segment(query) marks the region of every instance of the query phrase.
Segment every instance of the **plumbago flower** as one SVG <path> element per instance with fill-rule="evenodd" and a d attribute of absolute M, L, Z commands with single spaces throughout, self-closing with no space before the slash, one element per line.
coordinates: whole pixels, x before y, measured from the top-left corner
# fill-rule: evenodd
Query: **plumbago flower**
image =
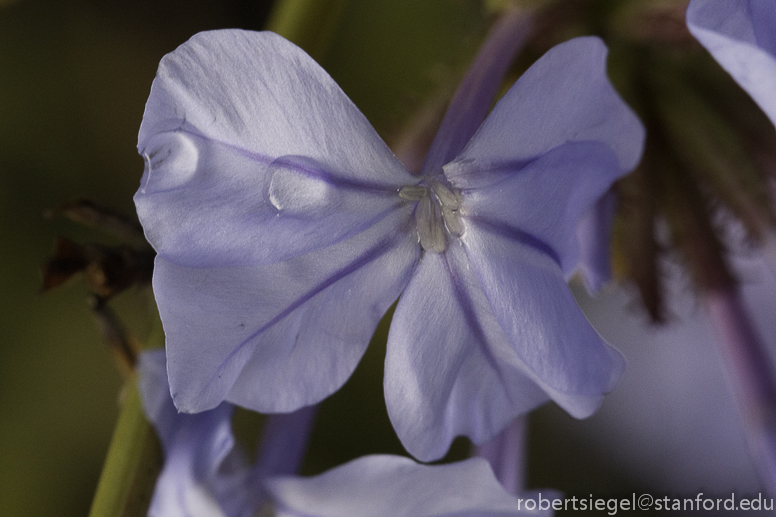
<path fill-rule="evenodd" d="M 721 65 L 755 101 L 775 125 L 776 123 L 776 3 L 772 0 L 691 0 L 687 12 L 687 24 L 690 31 Z"/>
<path fill-rule="evenodd" d="M 418 176 L 407 172 L 336 83 L 303 51 L 275 34 L 225 30 L 198 34 L 162 60 L 145 111 L 137 145 L 147 164 L 135 202 L 148 238 L 157 251 L 153 285 L 166 334 L 170 386 L 176 406 L 185 413 L 207 410 L 226 400 L 261 412 L 288 412 L 319 401 L 337 390 L 355 369 L 380 318 L 401 294 L 389 332 L 384 384 L 388 413 L 404 446 L 420 460 L 441 458 L 457 434 L 483 443 L 516 417 L 551 398 L 577 418 L 591 414 L 619 379 L 625 363 L 619 353 L 601 340 L 578 308 L 564 280 L 578 262 L 577 222 L 617 178 L 633 168 L 641 155 L 644 134 L 641 124 L 612 88 L 605 74 L 606 48 L 598 38 L 579 38 L 555 47 L 533 65 L 503 97 L 465 148 L 434 144 Z"/>
<path fill-rule="evenodd" d="M 486 460 L 477 458 L 451 464 L 432 466 L 418 464 L 408 458 L 396 456 L 376 455 L 363 457 L 311 478 L 288 477 L 271 479 L 266 483 L 276 505 L 277 517 L 347 517 L 355 515 L 362 517 L 478 517 L 552 515 L 551 505 L 556 493 L 531 494 L 521 497 L 510 494 L 499 484 Z"/>
<path fill-rule="evenodd" d="M 256 464 L 248 465 L 236 450 L 230 422 L 233 405 L 224 402 L 214 409 L 191 415 L 178 413 L 170 397 L 163 350 L 143 353 L 139 362 L 139 387 L 145 413 L 154 426 L 163 443 L 165 454 L 164 467 L 157 481 L 149 513 L 150 517 L 248 517 L 270 504 L 277 506 L 277 516 L 367 516 L 402 517 L 488 515 L 514 516 L 548 514 L 553 493 L 543 493 L 544 503 L 533 494 L 517 497 L 507 492 L 499 483 L 486 460 L 479 458 L 441 466 L 420 465 L 407 458 L 395 456 L 366 456 L 312 478 L 276 475 L 284 469 L 268 467 L 277 451 L 263 451 Z"/>
<path fill-rule="evenodd" d="M 164 448 L 165 459 L 164 467 L 157 480 L 148 515 L 154 517 L 239 517 L 252 515 L 256 490 L 251 490 L 248 466 L 236 448 L 230 420 L 234 408 L 226 402 L 212 410 L 195 415 L 179 414 L 171 401 L 167 379 L 164 350 L 143 353 L 138 361 L 139 389 L 145 415 L 155 428 Z"/>

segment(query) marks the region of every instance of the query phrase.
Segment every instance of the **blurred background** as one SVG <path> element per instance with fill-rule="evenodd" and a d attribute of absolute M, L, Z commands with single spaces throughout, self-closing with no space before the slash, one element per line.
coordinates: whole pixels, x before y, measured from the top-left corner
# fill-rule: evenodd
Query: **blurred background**
<path fill-rule="evenodd" d="M 253 0 L 185 1 L 0 0 L 0 397 L 0 515 L 75 516 L 87 514 L 117 416 L 122 380 L 87 305 L 88 287 L 78 278 L 42 295 L 40 267 L 52 253 L 56 237 L 115 245 L 119 239 L 44 213 L 82 197 L 133 217 L 132 198 L 144 166 L 134 147 L 144 106 L 159 60 L 198 31 L 233 27 L 261 30 L 274 2 Z M 656 495 L 756 494 L 760 488 L 748 457 L 737 413 L 716 354 L 715 337 L 680 268 L 667 264 L 671 316 L 664 327 L 652 326 L 632 284 L 607 288 L 595 299 L 575 285 L 580 302 L 597 329 L 626 355 L 630 366 L 620 386 L 591 420 L 575 421 L 552 405 L 530 415 L 529 487 L 551 487 L 575 496 L 606 496 L 650 492 Z M 338 3 L 337 19 L 324 43 L 315 43 L 315 56 L 390 144 L 398 145 L 417 112 L 449 97 L 492 20 L 483 2 L 474 0 L 344 0 Z M 386 326 L 384 320 L 357 372 L 342 390 L 323 403 L 304 473 L 316 473 L 363 454 L 403 451 L 388 422 L 382 395 L 382 366 Z M 763 336 L 775 337 L 776 280 L 755 252 L 737 257 L 748 302 L 754 307 Z M 158 325 L 150 289 L 132 288 L 110 302 L 122 319 L 141 340 L 148 340 Z M 550 40 L 530 48 L 520 59 L 525 67 Z M 465 456 L 469 444 L 462 440 L 455 444 L 450 458 Z M 257 418 L 240 411 L 241 427 L 250 427 Z M 573 1 L 566 15 L 573 16 L 579 2 Z M 594 33 L 596 24 L 589 24 L 584 33 Z"/>

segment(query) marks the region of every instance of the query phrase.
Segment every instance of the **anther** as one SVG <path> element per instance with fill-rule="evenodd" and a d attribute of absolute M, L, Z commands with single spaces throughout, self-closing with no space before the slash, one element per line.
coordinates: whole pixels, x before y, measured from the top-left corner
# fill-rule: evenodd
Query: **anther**
<path fill-rule="evenodd" d="M 410 201 L 419 201 L 423 198 L 428 195 L 428 188 L 424 186 L 416 185 L 403 186 L 399 191 L 399 196 L 403 199 Z"/>
<path fill-rule="evenodd" d="M 430 196 L 426 196 L 419 201 L 415 212 L 417 229 L 420 242 L 423 249 L 428 251 L 443 252 L 446 248 L 446 238 L 441 219 L 442 219 L 438 205 L 432 201 Z"/>
<path fill-rule="evenodd" d="M 443 183 L 437 180 L 429 180 L 429 185 L 440 202 L 443 206 L 452 210 L 455 210 L 459 208 L 459 200 L 455 193 Z"/>

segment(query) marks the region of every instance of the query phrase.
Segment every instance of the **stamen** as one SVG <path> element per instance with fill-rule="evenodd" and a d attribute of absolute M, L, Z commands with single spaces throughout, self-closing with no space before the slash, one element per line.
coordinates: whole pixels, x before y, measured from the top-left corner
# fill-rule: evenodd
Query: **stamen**
<path fill-rule="evenodd" d="M 444 207 L 446 207 L 452 210 L 459 208 L 459 201 L 455 193 L 444 184 L 437 180 L 429 180 L 429 184 L 436 196 Z"/>
<path fill-rule="evenodd" d="M 403 187 L 399 190 L 399 196 L 403 199 L 410 201 L 419 201 L 428 194 L 428 188 L 424 186 L 416 185 L 411 185 Z"/>
<path fill-rule="evenodd" d="M 442 209 L 442 216 L 448 231 L 457 237 L 463 236 L 464 231 L 463 223 L 458 211 L 447 208 L 443 204 Z"/>
<path fill-rule="evenodd" d="M 398 191 L 400 197 L 405 200 L 418 202 L 415 208 L 416 225 L 420 244 L 425 251 L 443 252 L 447 246 L 447 233 L 457 237 L 463 236 L 464 226 L 458 210 L 460 203 L 459 197 L 452 189 L 437 179 L 432 179 L 428 181 L 428 186 L 420 185 L 411 185 L 403 187 Z"/>
<path fill-rule="evenodd" d="M 438 205 L 432 201 L 430 196 L 424 196 L 418 203 L 416 210 L 416 221 L 419 238 L 422 248 L 428 251 L 443 252 L 446 248 L 446 239 L 442 225 L 441 216 Z"/>

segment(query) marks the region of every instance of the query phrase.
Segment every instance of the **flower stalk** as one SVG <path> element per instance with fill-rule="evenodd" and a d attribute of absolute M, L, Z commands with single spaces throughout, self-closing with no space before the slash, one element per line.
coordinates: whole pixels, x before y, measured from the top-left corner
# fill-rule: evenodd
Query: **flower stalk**
<path fill-rule="evenodd" d="M 293 475 L 298 474 L 308 446 L 318 409 L 318 405 L 311 405 L 290 413 L 269 415 L 263 429 L 256 468 L 258 475 L 263 478 L 272 476 Z"/>
<path fill-rule="evenodd" d="M 491 440 L 474 448 L 473 455 L 487 459 L 491 465 L 494 473 L 501 484 L 509 493 L 517 495 L 525 490 L 525 476 L 526 458 L 525 447 L 527 436 L 527 419 L 525 415 L 517 418 L 499 434 Z"/>
<path fill-rule="evenodd" d="M 125 388 L 126 393 L 90 511 L 89 517 L 137 517 L 146 515 L 152 496 L 157 476 L 161 469 L 163 458 L 160 444 L 153 429 L 143 414 L 134 375 L 128 382 Z"/>
<path fill-rule="evenodd" d="M 776 495 L 776 380 L 771 360 L 741 301 L 737 284 L 724 259 L 723 247 L 717 238 L 701 193 L 685 174 L 669 168 L 665 180 L 671 187 L 668 192 L 668 207 L 673 216 L 672 237 L 688 263 L 717 333 L 721 354 L 740 410 L 752 459 L 768 492 Z"/>
<path fill-rule="evenodd" d="M 728 372 L 742 415 L 752 458 L 759 472 L 760 477 L 766 489 L 771 495 L 776 494 L 776 388 L 771 361 L 743 305 L 737 289 L 732 286 L 726 289 L 719 289 L 707 292 L 704 297 L 708 311 L 720 337 L 719 342 Z"/>
<path fill-rule="evenodd" d="M 440 166 L 460 152 L 485 119 L 511 65 L 532 34 L 534 29 L 533 12 L 527 9 L 511 6 L 501 9 L 497 17 L 467 72 L 448 104 L 443 94 L 431 100 L 412 121 L 407 129 L 391 147 L 410 172 L 417 174 L 434 166 Z"/>
<path fill-rule="evenodd" d="M 431 171 L 450 161 L 460 153 L 485 119 L 508 70 L 517 54 L 532 33 L 532 18 L 530 12 L 524 9 L 511 8 L 505 10 L 494 24 L 453 97 L 423 163 L 422 172 Z"/>

